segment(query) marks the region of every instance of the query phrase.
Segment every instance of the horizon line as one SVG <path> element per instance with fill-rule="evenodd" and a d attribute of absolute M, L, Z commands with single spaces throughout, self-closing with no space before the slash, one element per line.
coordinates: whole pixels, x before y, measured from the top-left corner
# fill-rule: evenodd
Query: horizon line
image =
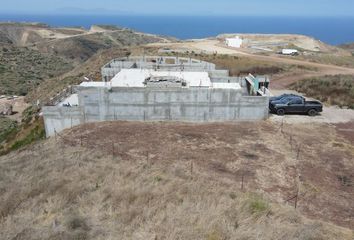
<path fill-rule="evenodd" d="M 172 14 L 150 13 L 135 13 L 117 12 L 116 14 L 112 12 L 104 13 L 91 13 L 87 12 L 77 13 L 71 12 L 67 13 L 55 12 L 51 11 L 45 12 L 23 12 L 1 11 L 0 9 L 0 14 L 5 15 L 10 15 L 14 16 L 18 15 L 27 16 L 54 16 L 71 16 L 86 16 L 100 17 L 104 16 L 111 17 L 120 17 L 118 16 L 125 17 L 254 17 L 258 18 L 271 17 L 284 17 L 295 18 L 299 17 L 304 18 L 353 18 L 354 20 L 354 15 L 329 15 L 325 14 L 313 15 L 300 15 L 278 14 L 267 15 L 251 14 L 216 14 L 218 13 L 212 14 L 192 14 L 184 13 L 186 14 L 180 13 Z"/>

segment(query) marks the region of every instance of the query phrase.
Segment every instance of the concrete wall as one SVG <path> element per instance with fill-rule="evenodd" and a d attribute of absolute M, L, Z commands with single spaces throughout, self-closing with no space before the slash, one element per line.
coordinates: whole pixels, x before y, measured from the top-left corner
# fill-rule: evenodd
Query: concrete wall
<path fill-rule="evenodd" d="M 80 107 L 68 107 L 52 106 L 48 107 L 48 106 L 42 108 L 43 115 L 45 124 L 46 135 L 49 137 L 50 136 L 54 136 L 56 132 L 60 132 L 65 129 L 85 123 L 84 114 L 84 110 Z"/>
<path fill-rule="evenodd" d="M 224 89 L 214 89 L 192 88 L 188 89 L 178 88 L 172 89 L 126 88 L 115 88 L 111 89 L 103 88 L 82 88 L 79 92 L 79 103 L 80 107 L 44 107 L 43 112 L 46 128 L 47 136 L 53 136 L 55 131 L 59 132 L 67 128 L 87 122 L 118 120 L 151 121 L 178 121 L 201 122 L 235 121 L 246 120 L 260 120 L 268 118 L 268 97 L 242 96 L 242 90 Z"/>
<path fill-rule="evenodd" d="M 187 89 L 145 89 L 137 88 L 133 89 L 119 88 L 114 88 L 110 92 L 104 89 L 90 91 L 86 93 L 82 92 L 81 99 L 87 119 L 100 120 L 139 120 L 143 121 L 158 120 L 168 120 L 183 121 L 202 122 L 248 120 L 256 120 L 268 118 L 268 98 L 264 97 L 258 97 L 242 96 L 242 90 L 208 89 L 193 88 Z"/>
<path fill-rule="evenodd" d="M 165 56 L 147 56 L 145 57 L 133 57 L 117 59 L 112 60 L 101 68 L 102 81 L 109 81 L 118 73 L 123 69 L 135 68 L 154 69 L 158 71 L 185 71 L 190 72 L 207 71 L 213 76 L 229 76 L 229 70 L 215 70 L 215 64 L 210 63 L 190 58 L 179 57 Z"/>

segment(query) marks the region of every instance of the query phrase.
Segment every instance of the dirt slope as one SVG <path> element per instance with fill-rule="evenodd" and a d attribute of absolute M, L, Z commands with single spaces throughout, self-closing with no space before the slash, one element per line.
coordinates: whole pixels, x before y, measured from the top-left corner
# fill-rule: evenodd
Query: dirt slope
<path fill-rule="evenodd" d="M 353 199 L 352 174 L 354 167 L 351 161 L 354 153 L 352 147 L 336 134 L 335 128 L 325 125 L 306 127 L 294 125 L 286 125 L 282 132 L 293 132 L 292 145 L 286 134 L 281 133 L 280 126 L 266 123 L 208 124 L 200 125 L 173 123 L 136 123 L 116 122 L 81 126 L 65 133 L 63 137 L 52 138 L 25 150 L 0 157 L 0 239 L 117 239 L 225 239 L 353 239 L 353 232 L 347 228 L 353 228 Z M 292 199 L 297 190 L 300 189 L 296 211 Z M 298 158 L 295 143 L 301 142 L 303 146 Z M 285 143 L 281 147 L 277 142 Z"/>

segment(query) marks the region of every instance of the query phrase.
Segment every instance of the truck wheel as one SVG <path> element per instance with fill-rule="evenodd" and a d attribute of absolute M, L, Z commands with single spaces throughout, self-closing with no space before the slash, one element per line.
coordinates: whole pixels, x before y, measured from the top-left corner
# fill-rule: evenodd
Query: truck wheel
<path fill-rule="evenodd" d="M 278 109 L 276 113 L 277 113 L 277 115 L 283 116 L 285 114 L 285 110 L 283 109 Z"/>
<path fill-rule="evenodd" d="M 314 109 L 310 109 L 308 112 L 309 117 L 310 116 L 314 116 L 317 115 L 317 111 Z"/>

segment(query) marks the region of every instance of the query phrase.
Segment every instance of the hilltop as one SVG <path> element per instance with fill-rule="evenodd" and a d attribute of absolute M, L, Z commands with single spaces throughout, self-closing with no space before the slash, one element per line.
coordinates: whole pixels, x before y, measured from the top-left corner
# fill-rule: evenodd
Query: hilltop
<path fill-rule="evenodd" d="M 342 54 L 346 55 L 346 52 L 337 47 L 326 44 L 318 40 L 308 36 L 296 34 L 224 34 L 217 36 L 218 39 L 222 39 L 231 37 L 238 36 L 244 40 L 246 45 L 251 48 L 255 51 L 263 49 L 278 50 L 285 48 L 293 48 L 305 51 L 313 52 L 332 53 Z"/>
<path fill-rule="evenodd" d="M 260 49 L 248 47 L 239 49 L 226 47 L 223 40 L 227 35 L 203 39 L 185 41 L 138 32 L 116 26 L 98 25 L 89 28 L 54 28 L 39 23 L 1 23 L 0 28 L 0 94 L 26 96 L 14 99 L 2 98 L 0 102 L 14 103 L 15 116 L 0 118 L 0 154 L 7 154 L 0 157 L 0 239 L 114 239 L 118 236 L 123 239 L 291 239 L 336 239 L 353 240 L 354 187 L 353 110 L 325 106 L 323 115 L 313 118 L 302 116 L 271 117 L 268 121 L 255 122 L 204 124 L 120 122 L 93 123 L 72 128 L 53 138 L 45 139 L 43 123 L 37 101 L 42 104 L 70 85 L 80 84 L 84 77 L 100 82 L 102 65 L 115 58 L 139 55 L 175 55 L 195 58 L 215 63 L 219 68 L 229 69 L 232 76 L 241 76 L 249 73 L 270 75 L 273 93 L 279 93 L 292 88 L 325 101 L 328 105 L 335 104 L 345 107 L 353 107 L 353 90 L 354 62 L 350 50 L 327 45 L 309 37 L 298 35 L 271 35 L 249 34 L 241 36 Z M 283 47 L 298 48 L 302 54 L 298 56 L 281 56 L 276 52 Z"/>

